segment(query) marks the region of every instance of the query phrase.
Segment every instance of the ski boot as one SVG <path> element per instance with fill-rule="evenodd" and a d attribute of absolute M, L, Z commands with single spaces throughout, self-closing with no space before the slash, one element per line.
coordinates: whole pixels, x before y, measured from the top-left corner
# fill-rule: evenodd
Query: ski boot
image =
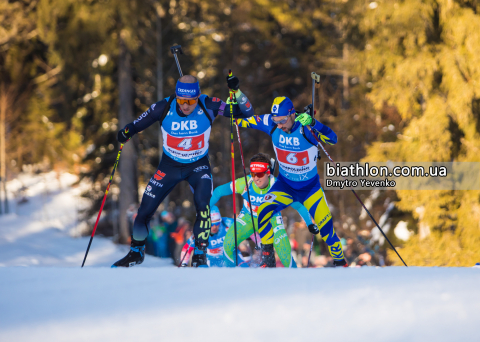
<path fill-rule="evenodd" d="M 195 247 L 194 252 L 192 259 L 192 267 L 201 267 L 203 268 L 208 267 L 206 254 L 205 249 L 200 249 L 202 246 L 199 248 L 200 247 Z"/>
<path fill-rule="evenodd" d="M 137 241 L 132 238 L 130 250 L 128 254 L 123 258 L 114 263 L 111 267 L 113 268 L 120 267 L 132 267 L 140 264 L 144 261 L 145 255 L 145 240 L 141 241 Z"/>
<path fill-rule="evenodd" d="M 267 245 L 262 245 L 262 249 L 261 253 L 262 261 L 259 267 L 264 268 L 275 268 L 276 266 L 275 254 L 273 246 L 273 244 L 265 244 Z"/>
<path fill-rule="evenodd" d="M 348 264 L 345 259 L 340 259 L 342 260 L 334 260 L 334 267 L 348 267 Z"/>

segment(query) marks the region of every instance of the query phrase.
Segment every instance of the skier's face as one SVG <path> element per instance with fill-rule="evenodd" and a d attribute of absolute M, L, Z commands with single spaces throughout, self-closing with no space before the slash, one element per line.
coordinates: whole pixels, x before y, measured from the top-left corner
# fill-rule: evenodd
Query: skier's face
<path fill-rule="evenodd" d="M 283 131 L 289 133 L 294 123 L 294 114 L 291 114 L 291 115 L 279 117 L 272 118 L 273 122 L 278 125 L 276 126 Z"/>
<path fill-rule="evenodd" d="M 191 114 L 196 107 L 198 103 L 198 97 L 193 99 L 189 98 L 181 97 L 177 97 L 177 102 L 181 110 L 184 115 L 188 115 Z"/>
<path fill-rule="evenodd" d="M 216 234 L 219 230 L 220 224 L 220 222 L 214 222 L 216 223 L 212 223 L 211 229 L 211 233 L 212 235 Z"/>
<path fill-rule="evenodd" d="M 261 173 L 251 173 L 253 180 L 258 188 L 263 189 L 267 187 L 269 182 L 269 176 L 266 171 Z M 260 176 L 261 174 L 261 178 Z"/>

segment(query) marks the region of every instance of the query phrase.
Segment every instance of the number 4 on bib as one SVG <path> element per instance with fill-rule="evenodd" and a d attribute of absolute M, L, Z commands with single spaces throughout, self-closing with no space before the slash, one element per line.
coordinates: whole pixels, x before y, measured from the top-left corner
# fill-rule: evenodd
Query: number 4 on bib
<path fill-rule="evenodd" d="M 192 146 L 192 138 L 185 138 L 187 139 L 183 139 L 177 146 L 183 148 L 185 150 L 189 150 Z"/>
<path fill-rule="evenodd" d="M 182 142 L 177 145 L 177 147 L 180 147 L 184 149 L 185 150 L 190 150 L 192 147 L 192 138 L 185 138 Z M 202 148 L 202 141 L 200 141 L 196 144 L 198 145 L 198 149 Z"/>

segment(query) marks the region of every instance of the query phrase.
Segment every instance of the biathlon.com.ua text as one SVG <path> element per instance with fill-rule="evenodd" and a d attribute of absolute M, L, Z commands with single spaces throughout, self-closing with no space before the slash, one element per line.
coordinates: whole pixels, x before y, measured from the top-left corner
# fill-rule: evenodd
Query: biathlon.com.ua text
<path fill-rule="evenodd" d="M 347 190 L 351 188 L 362 190 L 382 189 L 389 190 L 480 190 L 480 163 L 476 162 L 390 162 L 370 162 L 362 163 L 356 162 L 324 163 L 323 178 L 323 185 L 325 189 Z"/>

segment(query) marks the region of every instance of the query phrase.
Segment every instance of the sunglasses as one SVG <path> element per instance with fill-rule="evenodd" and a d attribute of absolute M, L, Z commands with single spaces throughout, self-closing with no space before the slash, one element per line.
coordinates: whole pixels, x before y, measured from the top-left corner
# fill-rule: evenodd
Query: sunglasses
<path fill-rule="evenodd" d="M 251 176 L 252 178 L 255 177 L 261 178 L 265 176 L 266 173 L 267 175 L 267 172 L 251 172 Z"/>
<path fill-rule="evenodd" d="M 185 104 L 185 103 L 189 105 L 193 105 L 196 104 L 197 100 L 197 98 L 193 99 L 181 99 L 177 98 L 176 100 L 179 105 L 181 105 Z"/>
<path fill-rule="evenodd" d="M 276 124 L 284 124 L 288 121 L 289 117 L 288 115 L 286 118 L 281 120 L 277 121 L 272 118 L 272 121 Z"/>

